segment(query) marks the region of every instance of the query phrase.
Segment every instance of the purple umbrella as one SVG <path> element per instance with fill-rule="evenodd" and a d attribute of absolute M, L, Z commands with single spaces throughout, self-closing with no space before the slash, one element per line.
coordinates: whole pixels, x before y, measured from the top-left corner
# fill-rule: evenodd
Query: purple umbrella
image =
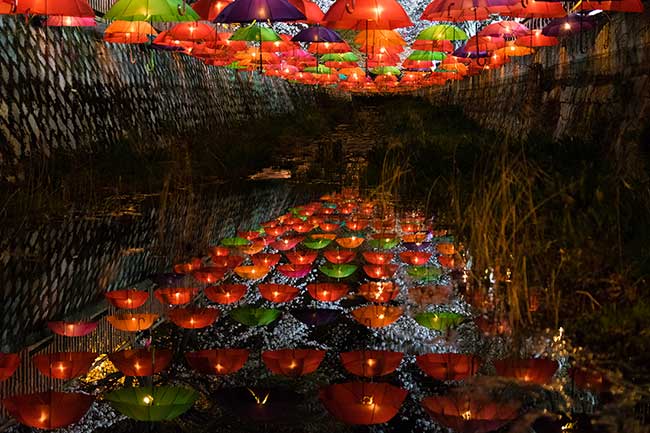
<path fill-rule="evenodd" d="M 231 410 L 240 417 L 246 420 L 251 420 L 255 422 L 268 423 L 275 422 L 290 423 L 294 423 L 301 419 L 304 415 L 299 406 L 304 401 L 304 397 L 288 389 L 276 388 L 250 387 L 240 387 L 238 388 L 223 388 L 215 397 L 217 403 Z"/>
<path fill-rule="evenodd" d="M 158 286 L 162 286 L 163 287 L 168 286 L 172 286 L 181 282 L 185 278 L 185 274 L 169 273 L 156 273 L 158 274 L 153 274 L 148 277 Z"/>
<path fill-rule="evenodd" d="M 325 27 L 317 26 L 313 26 L 302 30 L 294 36 L 293 35 L 292 41 L 297 42 L 320 43 L 321 42 L 342 42 L 342 38 L 335 32 Z"/>
<path fill-rule="evenodd" d="M 219 23 L 247 23 L 255 21 L 263 22 L 268 21 L 272 22 L 289 21 L 299 21 L 306 20 L 306 16 L 286 0 L 235 0 L 234 2 L 225 7 L 217 17 L 214 22 Z"/>
<path fill-rule="evenodd" d="M 292 315 L 301 322 L 307 325 L 314 326 L 321 326 L 330 324 L 336 321 L 340 314 L 340 310 L 321 308 L 312 309 L 308 308 L 296 309 L 291 311 Z"/>
<path fill-rule="evenodd" d="M 593 18 L 575 13 L 562 18 L 558 18 L 551 20 L 551 22 L 542 29 L 542 34 L 545 36 L 551 36 L 555 37 L 562 36 L 566 36 L 595 28 L 595 22 Z"/>
<path fill-rule="evenodd" d="M 474 49 L 465 45 L 455 50 L 452 55 L 457 57 L 472 58 L 480 58 L 489 57 L 489 53 L 486 51 L 480 51 L 478 52 Z M 414 249 L 413 247 L 408 249 Z"/>

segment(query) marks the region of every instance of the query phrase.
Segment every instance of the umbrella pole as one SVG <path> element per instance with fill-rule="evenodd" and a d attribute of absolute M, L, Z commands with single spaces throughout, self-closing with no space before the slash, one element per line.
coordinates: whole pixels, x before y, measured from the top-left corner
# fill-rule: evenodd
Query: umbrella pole
<path fill-rule="evenodd" d="M 262 35 L 261 26 L 258 25 L 259 31 L 260 40 L 259 57 L 259 71 L 261 75 L 263 71 L 262 47 L 263 45 Z"/>
<path fill-rule="evenodd" d="M 365 23 L 365 32 L 366 52 L 365 67 L 366 77 L 368 74 L 368 20 L 366 20 Z"/>

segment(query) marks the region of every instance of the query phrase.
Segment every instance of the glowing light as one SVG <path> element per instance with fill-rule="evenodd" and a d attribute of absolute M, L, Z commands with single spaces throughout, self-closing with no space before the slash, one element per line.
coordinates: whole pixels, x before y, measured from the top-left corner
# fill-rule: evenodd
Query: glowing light
<path fill-rule="evenodd" d="M 143 398 L 143 400 L 144 404 L 149 405 L 151 405 L 153 401 L 153 397 L 149 395 L 145 395 Z"/>
<path fill-rule="evenodd" d="M 470 410 L 464 411 L 461 415 L 464 420 L 471 420 L 472 418 L 472 414 Z"/>
<path fill-rule="evenodd" d="M 568 22 L 567 21 L 564 25 L 564 29 L 566 30 L 570 30 L 571 28 L 571 24 Z"/>

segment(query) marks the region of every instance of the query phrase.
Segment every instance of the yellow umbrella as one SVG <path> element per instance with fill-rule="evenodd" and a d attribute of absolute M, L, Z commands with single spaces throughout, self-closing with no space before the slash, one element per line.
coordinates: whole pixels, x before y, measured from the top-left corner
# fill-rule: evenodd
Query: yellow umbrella
<path fill-rule="evenodd" d="M 500 55 L 510 57 L 514 57 L 525 56 L 529 55 L 534 54 L 534 50 L 528 47 L 513 45 L 508 45 L 508 46 L 494 50 L 493 54 L 498 56 Z"/>

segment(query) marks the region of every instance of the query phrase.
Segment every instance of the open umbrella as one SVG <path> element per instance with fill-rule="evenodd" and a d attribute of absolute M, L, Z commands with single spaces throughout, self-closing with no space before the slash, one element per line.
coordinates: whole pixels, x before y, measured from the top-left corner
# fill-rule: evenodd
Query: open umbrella
<path fill-rule="evenodd" d="M 298 21 L 305 20 L 306 16 L 294 6 L 286 0 L 236 0 L 224 8 L 220 14 L 216 17 L 215 22 L 220 23 L 237 23 L 264 22 L 279 22 Z"/>
<path fill-rule="evenodd" d="M 319 366 L 324 358 L 326 351 L 313 349 L 283 349 L 279 350 L 264 351 L 262 354 L 262 360 L 269 370 L 273 373 L 291 377 L 297 377 L 314 372 Z"/>
<path fill-rule="evenodd" d="M 138 377 L 151 376 L 160 372 L 166 368 L 170 363 L 173 355 L 172 351 L 168 349 L 157 349 L 153 348 L 143 349 L 127 349 L 108 354 L 109 359 L 115 366 L 119 370 L 126 376 L 133 376 Z"/>
<path fill-rule="evenodd" d="M 449 24 L 438 24 L 426 28 L 417 35 L 416 40 L 438 41 L 443 40 L 451 41 L 460 40 L 467 40 L 468 38 L 467 34 L 463 30 L 456 26 Z"/>
<path fill-rule="evenodd" d="M 533 383 L 542 385 L 550 382 L 558 367 L 557 361 L 549 359 L 539 358 L 523 359 L 511 358 L 493 362 L 498 375 L 504 377 L 510 377 L 528 383 Z"/>
<path fill-rule="evenodd" d="M 494 22 L 481 29 L 478 34 L 480 36 L 487 36 L 513 39 L 526 34 L 530 31 L 527 27 L 515 21 L 497 21 L 499 22 Z"/>
<path fill-rule="evenodd" d="M 20 358 L 18 354 L 14 353 L 0 353 L 0 382 L 9 379 L 20 365 Z"/>
<path fill-rule="evenodd" d="M 209 21 L 213 21 L 226 6 L 232 2 L 232 0 L 199 0 L 190 6 L 200 17 L 202 20 Z"/>
<path fill-rule="evenodd" d="M 301 322 L 309 326 L 324 326 L 335 322 L 340 317 L 340 310 L 321 308 L 304 308 L 302 309 L 295 309 L 290 311 L 293 316 Z"/>
<path fill-rule="evenodd" d="M 248 349 L 239 349 L 227 348 L 225 349 L 209 349 L 193 352 L 187 352 L 185 356 L 188 362 L 193 369 L 203 374 L 224 375 L 233 373 L 241 369 L 245 364 L 249 354 Z"/>
<path fill-rule="evenodd" d="M 86 0 L 22 0 L 15 3 L 15 9 L 14 13 L 19 14 L 57 16 L 82 17 L 95 17 L 94 11 Z"/>
<path fill-rule="evenodd" d="M 85 336 L 93 332 L 98 326 L 99 322 L 75 321 L 77 322 L 57 321 L 51 321 L 47 323 L 49 329 L 56 334 L 67 337 L 80 337 Z"/>
<path fill-rule="evenodd" d="M 556 18 L 550 21 L 542 30 L 542 34 L 545 36 L 551 36 L 556 37 L 567 36 L 592 29 L 596 25 L 592 17 L 581 15 L 583 14 L 575 13 L 562 18 Z"/>
<path fill-rule="evenodd" d="M 450 328 L 457 326 L 467 318 L 460 314 L 452 312 L 424 312 L 416 315 L 414 318 L 418 324 L 427 328 L 445 332 Z"/>
<path fill-rule="evenodd" d="M 290 390 L 279 388 L 245 387 L 239 388 L 223 388 L 216 396 L 216 400 L 218 404 L 232 411 L 241 418 L 248 421 L 251 420 L 262 423 L 269 423 L 277 421 L 288 422 L 295 422 L 302 419 L 303 415 L 298 406 L 304 401 L 304 397 Z"/>
<path fill-rule="evenodd" d="M 49 391 L 30 394 L 16 395 L 5 398 L 2 402 L 6 410 L 20 423 L 30 427 L 49 430 L 64 427 L 78 422 L 87 412 L 94 400 L 92 395 L 64 392 Z"/>
<path fill-rule="evenodd" d="M 44 24 L 49 27 L 94 27 L 97 25 L 96 21 L 94 17 L 63 16 L 55 15 L 57 16 L 49 16 Z"/>
<path fill-rule="evenodd" d="M 195 390 L 178 386 L 144 386 L 119 389 L 108 393 L 103 397 L 118 411 L 131 419 L 150 422 L 170 420 L 176 418 L 190 409 L 199 396 Z"/>
<path fill-rule="evenodd" d="M 462 380 L 477 373 L 480 367 L 480 361 L 472 355 L 452 353 L 431 353 L 416 356 L 416 362 L 419 368 L 427 375 L 441 381 L 456 380 Z"/>
<path fill-rule="evenodd" d="M 116 290 L 105 293 L 105 296 L 110 303 L 117 308 L 128 309 L 135 309 L 145 304 L 149 297 L 148 292 L 134 289 L 125 289 L 121 290 Z"/>
<path fill-rule="evenodd" d="M 388 375 L 396 370 L 399 366 L 403 358 L 403 353 L 399 352 L 380 350 L 362 350 L 358 351 L 344 352 L 340 354 L 341 362 L 345 369 L 349 372 L 356 375 L 364 377 L 372 377 Z"/>
<path fill-rule="evenodd" d="M 342 422 L 354 425 L 367 425 L 386 423 L 395 416 L 407 395 L 407 390 L 385 383 L 348 382 L 330 385 L 322 389 L 319 394 L 320 400 L 329 412 Z"/>
<path fill-rule="evenodd" d="M 119 0 L 104 14 L 104 19 L 109 20 L 141 21 L 154 22 L 172 22 L 195 21 L 201 20 L 199 15 L 193 10 L 185 5 L 182 0 Z"/>
<path fill-rule="evenodd" d="M 263 326 L 271 323 L 278 319 L 281 313 L 278 309 L 256 308 L 248 306 L 243 307 L 239 307 L 230 311 L 229 315 L 235 320 L 243 324 L 250 326 Z"/>
<path fill-rule="evenodd" d="M 35 366 L 45 376 L 57 379 L 68 380 L 78 377 L 87 373 L 93 362 L 98 356 L 96 353 L 88 352 L 58 352 L 54 353 L 44 353 L 36 355 L 32 359 Z"/>

